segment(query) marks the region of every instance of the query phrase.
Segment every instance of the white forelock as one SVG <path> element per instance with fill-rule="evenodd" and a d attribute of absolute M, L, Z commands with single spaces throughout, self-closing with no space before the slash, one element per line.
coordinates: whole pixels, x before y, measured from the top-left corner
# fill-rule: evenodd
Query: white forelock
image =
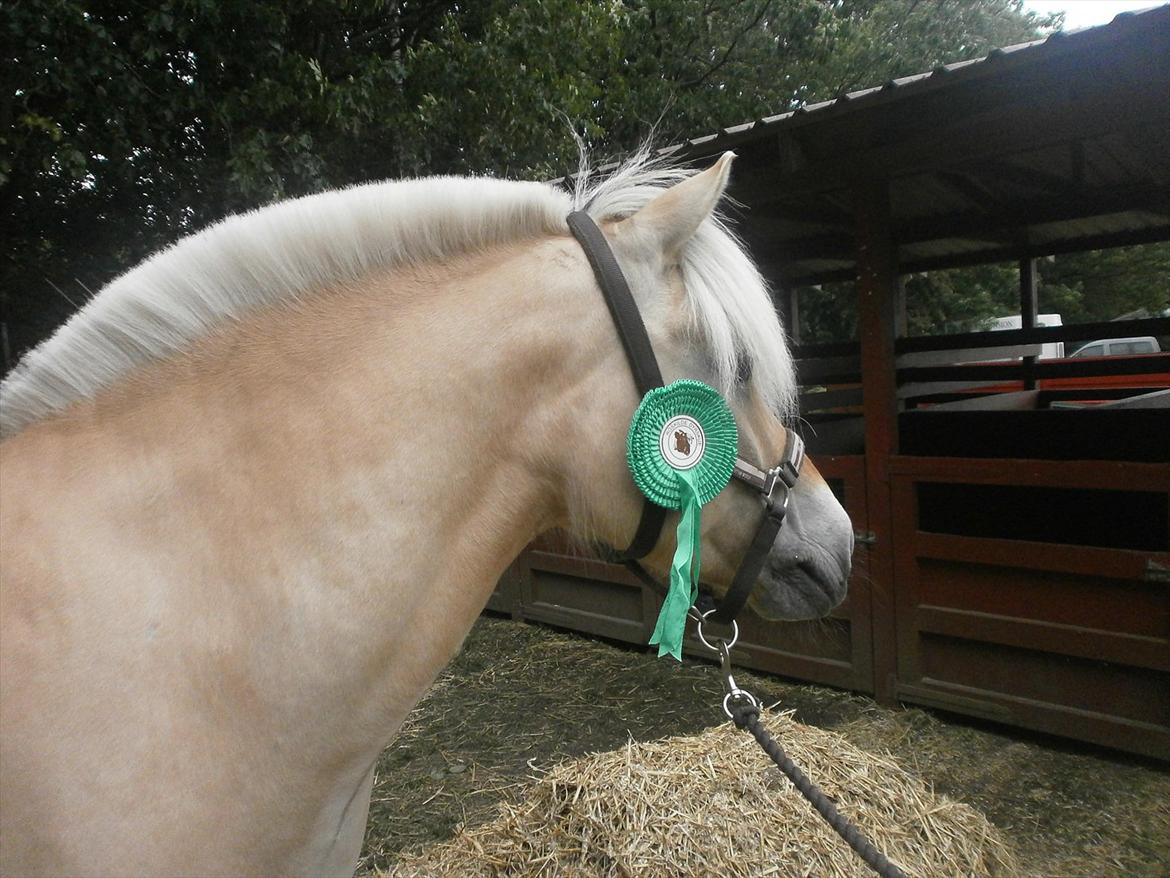
<path fill-rule="evenodd" d="M 280 303 L 381 270 L 436 261 L 521 240 L 566 233 L 565 217 L 572 207 L 586 206 L 596 220 L 625 216 L 692 172 L 652 162 L 644 150 L 600 183 L 589 185 L 582 174 L 574 196 L 546 184 L 478 178 L 439 177 L 368 184 L 291 200 L 226 219 L 159 252 L 106 285 L 54 335 L 27 354 L 0 386 L 0 436 L 6 436 L 99 392 L 139 365 L 168 358 L 217 326 L 259 307 Z M 719 219 L 705 223 L 685 249 L 683 272 L 696 325 L 709 345 L 724 393 L 733 386 L 738 362 L 745 355 L 752 359 L 755 383 L 773 408 L 787 412 L 795 390 L 791 362 L 774 308 L 759 273 Z"/>

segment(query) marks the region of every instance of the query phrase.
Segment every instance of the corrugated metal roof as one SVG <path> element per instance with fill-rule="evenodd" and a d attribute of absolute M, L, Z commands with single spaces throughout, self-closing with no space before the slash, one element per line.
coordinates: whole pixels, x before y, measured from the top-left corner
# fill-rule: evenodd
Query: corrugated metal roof
<path fill-rule="evenodd" d="M 1143 10 L 1118 13 L 1109 24 L 1072 31 L 1058 31 L 1045 38 L 1012 46 L 994 49 L 982 57 L 939 66 L 930 71 L 892 79 L 884 84 L 848 93 L 833 99 L 805 105 L 790 111 L 721 129 L 717 132 L 696 137 L 661 149 L 660 154 L 695 157 L 734 148 L 736 144 L 769 134 L 778 129 L 801 124 L 805 121 L 820 121 L 840 112 L 852 112 L 859 108 L 877 106 L 887 100 L 895 100 L 961 81 L 971 81 L 984 76 L 994 76 L 1015 65 L 1036 63 L 1070 51 L 1083 51 L 1095 44 L 1105 44 L 1132 28 L 1144 28 L 1170 13 L 1170 3 Z"/>

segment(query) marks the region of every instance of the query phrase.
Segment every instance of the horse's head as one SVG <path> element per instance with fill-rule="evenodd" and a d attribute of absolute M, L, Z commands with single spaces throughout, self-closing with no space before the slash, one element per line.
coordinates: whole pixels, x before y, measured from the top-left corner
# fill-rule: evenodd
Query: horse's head
<path fill-rule="evenodd" d="M 746 254 L 713 213 L 727 185 L 732 155 L 726 154 L 714 167 L 665 188 L 628 189 L 607 200 L 606 183 L 594 194 L 590 213 L 599 221 L 628 282 L 649 333 L 666 383 L 681 378 L 696 378 L 722 391 L 739 426 L 739 456 L 767 470 L 783 458 L 789 436 L 781 419 L 791 415 L 796 382 L 784 335 L 765 285 Z M 824 615 L 844 598 L 853 548 L 852 524 L 812 462 L 807 460 L 789 498 L 786 519 L 767 556 L 750 603 L 759 614 L 771 619 L 808 619 Z M 760 494 L 733 480 L 702 512 L 702 578 L 717 594 L 727 589 L 764 515 Z M 593 508 L 572 510 L 577 521 L 622 549 L 629 543 L 643 503 L 627 474 L 615 465 L 612 447 L 597 455 L 610 472 L 587 466 L 593 486 L 576 486 L 576 502 Z M 598 434 L 617 445 L 637 401 L 627 362 L 614 334 L 612 349 L 604 359 L 606 391 L 599 415 L 615 428 Z M 674 523 L 669 519 L 655 550 L 644 564 L 659 573 L 667 570 L 674 547 Z M 611 491 L 623 498 L 614 504 Z"/>

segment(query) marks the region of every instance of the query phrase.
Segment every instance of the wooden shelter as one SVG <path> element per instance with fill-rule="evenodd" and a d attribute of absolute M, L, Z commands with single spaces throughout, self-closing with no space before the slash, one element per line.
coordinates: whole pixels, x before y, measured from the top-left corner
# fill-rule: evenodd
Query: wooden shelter
<path fill-rule="evenodd" d="M 1170 336 L 1170 317 L 1158 315 L 1101 324 L 1038 327 L 1035 260 L 1046 255 L 1170 240 L 1170 5 L 1118 16 L 1111 24 L 1018 46 L 680 144 L 671 151 L 697 161 L 733 148 L 739 155 L 731 194 L 744 205 L 743 233 L 774 285 L 795 341 L 810 451 L 852 515 L 858 540 L 849 599 L 823 622 L 769 624 L 748 615 L 737 662 L 767 671 L 1090 741 L 1162 758 L 1170 756 L 1170 355 L 1046 360 L 1037 357 L 1044 343 L 1128 336 Z M 618 567 L 572 555 L 548 538 L 519 557 L 489 606 L 514 615 L 644 644 L 656 618 L 657 600 Z M 900 278 L 910 273 L 1011 260 L 1020 266 L 1020 329 L 906 338 Z M 797 286 L 845 280 L 856 282 L 859 341 L 802 346 Z M 1095 406 L 1077 405 L 1089 383 Z"/>

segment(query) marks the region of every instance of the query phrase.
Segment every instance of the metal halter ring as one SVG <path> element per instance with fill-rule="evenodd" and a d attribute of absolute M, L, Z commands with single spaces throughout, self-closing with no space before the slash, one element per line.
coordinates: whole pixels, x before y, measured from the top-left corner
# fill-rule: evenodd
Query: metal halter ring
<path fill-rule="evenodd" d="M 730 719 L 734 718 L 729 706 L 729 702 L 734 698 L 745 698 L 751 705 L 757 709 L 761 707 L 760 703 L 750 692 L 741 689 L 737 689 L 726 694 L 723 700 L 723 710 L 726 716 Z"/>
<path fill-rule="evenodd" d="M 705 646 L 715 652 L 719 652 L 720 648 L 707 640 L 703 633 L 703 623 L 709 615 L 716 612 L 716 608 L 703 612 L 698 620 L 696 632 L 699 639 Z M 737 622 L 733 619 L 730 623 L 732 631 L 732 635 L 730 641 L 722 641 L 728 650 L 738 641 L 739 633 Z"/>

